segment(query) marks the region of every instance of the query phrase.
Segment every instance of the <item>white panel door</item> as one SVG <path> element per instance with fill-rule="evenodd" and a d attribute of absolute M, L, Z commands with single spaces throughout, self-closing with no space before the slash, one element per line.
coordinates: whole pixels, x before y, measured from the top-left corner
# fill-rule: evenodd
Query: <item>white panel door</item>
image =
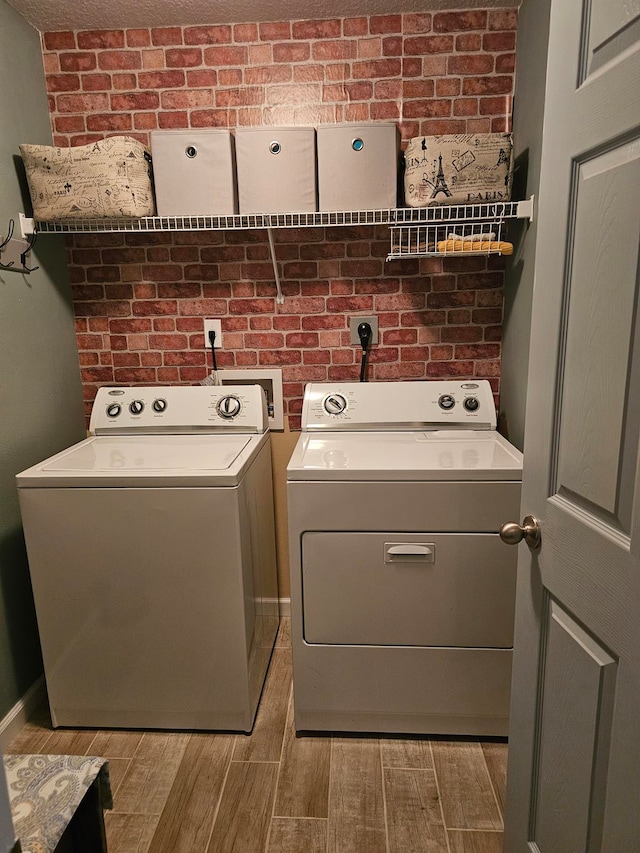
<path fill-rule="evenodd" d="M 640 334 L 638 317 L 640 212 L 640 4 L 634 0 L 552 0 L 540 187 L 522 510 L 540 520 L 541 548 L 520 544 L 505 843 L 505 853 L 629 853 L 640 849 L 640 480 L 638 472 L 640 421 Z"/>

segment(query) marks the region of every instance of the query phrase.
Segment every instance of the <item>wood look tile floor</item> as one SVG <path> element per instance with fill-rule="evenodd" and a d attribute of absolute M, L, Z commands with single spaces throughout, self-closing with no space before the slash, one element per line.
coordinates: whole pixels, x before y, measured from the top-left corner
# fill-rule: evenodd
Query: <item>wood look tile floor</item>
<path fill-rule="evenodd" d="M 317 736 L 296 738 L 293 721 L 289 620 L 283 619 L 252 735 L 52 729 L 46 711 L 25 725 L 6 752 L 101 755 L 108 758 L 115 809 L 105 814 L 109 853 L 501 853 L 507 743 L 491 741 L 408 738 Z"/>

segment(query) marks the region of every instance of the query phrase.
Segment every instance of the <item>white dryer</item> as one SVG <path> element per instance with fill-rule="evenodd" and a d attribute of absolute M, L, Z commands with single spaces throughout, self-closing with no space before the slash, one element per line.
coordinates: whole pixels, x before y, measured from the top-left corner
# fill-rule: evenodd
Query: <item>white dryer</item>
<path fill-rule="evenodd" d="M 311 384 L 305 388 L 301 435 L 288 466 L 288 483 L 294 700 L 296 730 L 496 735 L 507 735 L 517 555 L 500 541 L 498 531 L 501 524 L 519 513 L 523 455 L 496 432 L 495 406 L 489 382 L 483 381 Z"/>
<path fill-rule="evenodd" d="M 92 410 L 89 438 L 16 476 L 45 669 L 53 726 L 251 730 L 279 623 L 270 445 L 265 399 L 260 386 L 100 388 Z"/>

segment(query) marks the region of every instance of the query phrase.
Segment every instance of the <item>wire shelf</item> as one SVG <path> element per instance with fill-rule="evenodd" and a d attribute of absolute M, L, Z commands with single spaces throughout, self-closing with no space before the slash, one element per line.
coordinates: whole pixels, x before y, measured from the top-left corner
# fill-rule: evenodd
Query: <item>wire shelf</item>
<path fill-rule="evenodd" d="M 157 216 L 138 219 L 72 219 L 33 223 L 33 229 L 41 233 L 80 233 L 239 230 L 375 225 L 382 224 L 393 226 L 407 224 L 450 223 L 502 220 L 508 218 L 532 218 L 533 200 L 525 202 L 510 202 L 422 208 L 408 208 L 350 211 L 243 214 L 224 216 Z"/>

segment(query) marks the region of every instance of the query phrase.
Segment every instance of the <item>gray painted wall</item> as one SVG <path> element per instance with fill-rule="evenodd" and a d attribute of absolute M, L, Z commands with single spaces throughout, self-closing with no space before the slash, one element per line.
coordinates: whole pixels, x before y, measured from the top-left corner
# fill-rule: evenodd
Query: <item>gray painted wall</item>
<path fill-rule="evenodd" d="M 30 275 L 0 271 L 0 720 L 10 711 L 42 673 L 41 657 L 14 477 L 20 470 L 85 437 L 79 368 L 63 237 L 42 236 L 31 258 L 41 268 Z M 7 234 L 8 220 L 26 210 L 27 198 L 22 183 L 18 146 L 20 142 L 51 143 L 51 137 L 39 35 L 4 0 L 0 0 L 0 211 L 0 240 Z"/>
<path fill-rule="evenodd" d="M 514 176 L 514 198 L 519 200 L 538 194 L 541 151 L 550 8 L 550 0 L 524 0 L 519 13 L 515 92 L 513 118 L 514 153 L 516 166 Z M 509 227 L 516 247 L 507 267 L 505 279 L 505 313 L 503 331 L 501 394 L 501 427 L 518 449 L 523 450 L 530 332 L 534 277 L 533 262 L 536 234 L 535 211 L 534 221 L 530 226 L 521 221 Z"/>

